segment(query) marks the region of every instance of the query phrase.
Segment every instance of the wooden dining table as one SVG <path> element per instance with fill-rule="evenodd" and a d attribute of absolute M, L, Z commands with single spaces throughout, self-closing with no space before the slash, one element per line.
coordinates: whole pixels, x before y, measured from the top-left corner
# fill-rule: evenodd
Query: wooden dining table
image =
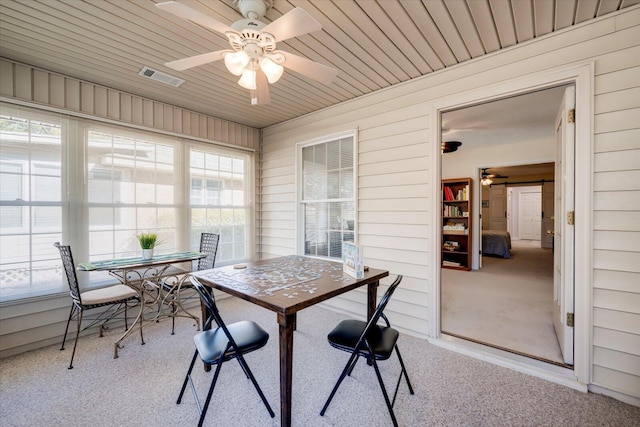
<path fill-rule="evenodd" d="M 389 275 L 389 271 L 369 268 L 364 273 L 364 277 L 357 279 L 343 272 L 343 263 L 302 256 L 287 256 L 277 258 L 195 272 L 191 273 L 203 284 L 240 298 L 272 311 L 276 312 L 279 331 L 281 426 L 291 427 L 292 411 L 293 342 L 298 311 L 362 286 L 367 285 L 367 318 L 371 318 L 376 306 L 377 288 L 381 279 Z"/>

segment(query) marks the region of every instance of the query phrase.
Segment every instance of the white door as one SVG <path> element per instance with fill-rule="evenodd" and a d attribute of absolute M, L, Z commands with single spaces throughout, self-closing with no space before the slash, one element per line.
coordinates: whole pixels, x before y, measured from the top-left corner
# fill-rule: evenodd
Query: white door
<path fill-rule="evenodd" d="M 555 194 L 554 247 L 554 326 L 563 355 L 565 364 L 573 365 L 574 330 L 573 325 L 574 297 L 574 227 L 573 223 L 574 203 L 574 161 L 575 127 L 573 120 L 573 112 L 575 104 L 575 86 L 566 89 L 556 120 Z"/>
<path fill-rule="evenodd" d="M 541 234 L 541 241 L 542 239 L 541 247 L 551 249 L 553 246 L 554 220 L 554 205 L 555 201 L 554 194 L 554 182 L 544 182 L 542 186 L 542 211 Z"/>
<path fill-rule="evenodd" d="M 541 195 L 539 187 L 530 191 L 519 191 L 519 198 L 518 208 L 519 218 L 519 232 L 518 234 L 520 239 L 529 240 L 540 240 L 541 206 Z"/>

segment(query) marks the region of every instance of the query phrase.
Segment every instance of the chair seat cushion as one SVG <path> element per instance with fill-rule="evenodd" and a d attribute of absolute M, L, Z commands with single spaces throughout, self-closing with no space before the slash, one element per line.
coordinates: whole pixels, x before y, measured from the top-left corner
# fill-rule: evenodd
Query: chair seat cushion
<path fill-rule="evenodd" d="M 328 335 L 328 341 L 334 347 L 348 352 L 352 352 L 357 344 L 359 339 L 366 327 L 367 323 L 359 320 L 349 319 L 340 322 Z M 385 360 L 389 358 L 393 350 L 399 336 L 398 330 L 385 326 L 375 325 L 365 339 L 369 342 L 376 360 Z M 359 350 L 360 354 L 365 357 L 370 356 L 364 344 Z"/>
<path fill-rule="evenodd" d="M 83 305 L 97 305 L 115 302 L 128 299 L 138 295 L 136 291 L 125 285 L 120 284 L 98 289 L 82 292 L 81 297 Z"/>
<path fill-rule="evenodd" d="M 210 364 L 214 364 L 218 362 L 222 353 L 226 351 L 223 361 L 230 359 L 235 355 L 232 349 L 227 350 L 228 339 L 221 327 L 204 331 L 194 336 L 194 343 L 203 362 Z M 252 321 L 241 321 L 226 326 L 243 354 L 262 348 L 268 342 L 269 334 L 261 327 L 256 323 Z"/>

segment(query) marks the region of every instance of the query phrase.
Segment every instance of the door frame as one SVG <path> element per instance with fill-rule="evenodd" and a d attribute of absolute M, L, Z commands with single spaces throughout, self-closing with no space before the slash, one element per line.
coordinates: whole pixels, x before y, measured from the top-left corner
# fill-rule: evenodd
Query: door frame
<path fill-rule="evenodd" d="M 432 164 L 431 176 L 435 197 L 431 198 L 432 247 L 430 252 L 436 255 L 429 261 L 433 263 L 431 285 L 428 293 L 429 319 L 428 335 L 430 342 L 498 364 L 535 375 L 578 389 L 586 391 L 590 378 L 592 362 L 592 321 L 591 310 L 593 302 L 590 290 L 592 282 L 592 209 L 593 187 L 592 182 L 593 160 L 593 132 L 594 62 L 587 62 L 570 67 L 547 70 L 507 81 L 439 99 L 431 107 L 430 141 L 441 141 L 441 116 L 443 112 L 561 85 L 574 84 L 576 89 L 575 156 L 575 254 L 574 272 L 575 278 L 574 301 L 575 336 L 574 349 L 575 354 L 573 371 L 558 373 L 544 369 L 540 371 L 538 363 L 532 359 L 509 358 L 509 355 L 497 354 L 478 349 L 476 345 L 452 344 L 441 332 L 440 317 L 441 265 L 441 228 L 439 183 L 442 175 L 440 143 L 431 143 L 431 154 L 436 161 Z"/>

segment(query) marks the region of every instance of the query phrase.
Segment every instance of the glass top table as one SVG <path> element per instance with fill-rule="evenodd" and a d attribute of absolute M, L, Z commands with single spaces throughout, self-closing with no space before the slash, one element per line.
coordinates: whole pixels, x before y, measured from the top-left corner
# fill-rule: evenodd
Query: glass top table
<path fill-rule="evenodd" d="M 78 269 L 84 271 L 108 271 L 120 269 L 133 269 L 158 266 L 197 260 L 207 256 L 199 252 L 188 252 L 179 252 L 154 255 L 151 259 L 144 259 L 141 257 L 135 257 L 111 259 L 82 263 L 78 264 Z"/>
<path fill-rule="evenodd" d="M 151 320 L 158 320 L 162 312 L 162 307 L 166 297 L 171 291 L 163 291 L 161 280 L 177 284 L 180 280 L 179 276 L 184 275 L 190 271 L 174 267 L 171 265 L 193 261 L 207 257 L 204 253 L 187 251 L 153 255 L 152 259 L 144 259 L 140 257 L 120 258 L 81 263 L 76 267 L 81 271 L 106 271 L 121 283 L 134 289 L 140 297 L 140 310 L 133 324 L 114 344 L 114 358 L 118 358 L 118 350 L 124 347 L 121 342 L 135 330 L 140 330 L 142 344 L 145 345 L 142 328 L 145 317 L 145 309 L 151 311 L 152 315 Z M 173 289 L 173 285 L 169 287 Z"/>

